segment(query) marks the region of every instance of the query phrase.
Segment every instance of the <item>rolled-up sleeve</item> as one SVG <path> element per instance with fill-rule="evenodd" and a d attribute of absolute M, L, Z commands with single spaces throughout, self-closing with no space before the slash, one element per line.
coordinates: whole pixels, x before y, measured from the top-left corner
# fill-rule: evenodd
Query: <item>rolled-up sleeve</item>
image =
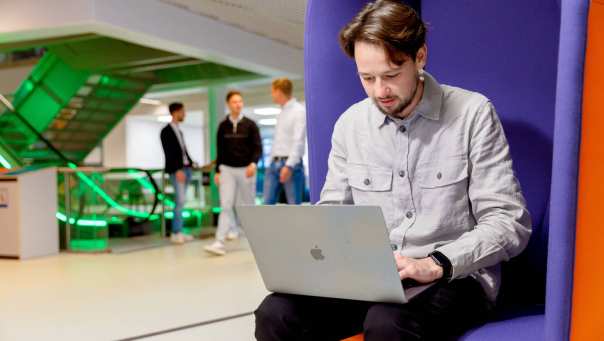
<path fill-rule="evenodd" d="M 469 147 L 469 183 L 468 193 L 476 225 L 454 241 L 436 248 L 449 258 L 452 264 L 452 278 L 464 277 L 480 269 L 495 265 L 519 254 L 527 245 L 531 232 L 531 219 L 517 179 L 514 174 L 509 148 L 503 129 L 491 102 L 485 102 L 471 123 Z"/>
<path fill-rule="evenodd" d="M 305 112 L 302 108 L 301 110 L 296 110 L 291 113 L 294 117 L 294 128 L 292 140 L 292 146 L 287 158 L 286 165 L 293 168 L 296 165 L 301 161 L 304 154 L 306 141 L 306 119 Z"/>

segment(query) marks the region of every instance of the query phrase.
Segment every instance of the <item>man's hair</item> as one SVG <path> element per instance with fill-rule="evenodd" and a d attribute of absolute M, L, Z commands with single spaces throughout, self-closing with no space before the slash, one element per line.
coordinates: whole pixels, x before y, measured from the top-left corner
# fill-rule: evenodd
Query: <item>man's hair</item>
<path fill-rule="evenodd" d="M 181 102 L 174 102 L 169 104 L 168 108 L 171 115 L 175 112 L 180 110 L 185 107 L 184 106 Z"/>
<path fill-rule="evenodd" d="M 285 95 L 288 97 L 291 97 L 293 92 L 293 85 L 291 81 L 287 78 L 280 78 L 273 80 L 272 85 L 273 88 L 279 90 Z"/>
<path fill-rule="evenodd" d="M 426 26 L 414 9 L 398 0 L 378 0 L 368 4 L 340 31 L 339 38 L 341 47 L 349 57 L 354 58 L 355 43 L 359 41 L 383 47 L 391 62 L 398 65 L 402 64 L 407 56 L 415 60 L 418 50 L 425 44 L 426 34 Z"/>
<path fill-rule="evenodd" d="M 230 102 L 229 101 L 233 96 L 238 95 L 242 97 L 242 93 L 236 90 L 232 90 L 228 92 L 226 96 L 226 102 Z"/>

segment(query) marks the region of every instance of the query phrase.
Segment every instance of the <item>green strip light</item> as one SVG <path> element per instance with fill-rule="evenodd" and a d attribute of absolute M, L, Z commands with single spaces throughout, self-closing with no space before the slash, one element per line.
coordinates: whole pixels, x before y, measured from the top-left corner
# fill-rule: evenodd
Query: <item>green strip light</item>
<path fill-rule="evenodd" d="M 183 211 L 182 213 L 182 217 L 187 219 L 191 217 L 191 212 L 187 211 Z M 172 219 L 174 216 L 173 212 L 167 212 L 166 211 L 165 216 L 167 219 Z"/>
<path fill-rule="evenodd" d="M 76 171 L 76 175 L 107 203 L 114 208 L 128 215 L 140 218 L 146 218 L 149 216 L 149 220 L 152 221 L 159 219 L 160 215 L 158 214 L 154 214 L 150 216 L 147 213 L 132 210 L 122 206 L 101 189 L 96 183 L 82 172 Z M 79 226 L 102 227 L 106 227 L 108 224 L 106 220 L 100 220 L 80 219 L 76 221 L 73 217 L 69 219 L 70 224 L 74 224 Z M 144 187 L 152 191 L 152 193 L 156 193 L 155 189 L 149 181 L 144 178 L 137 177 L 136 180 Z M 198 216 L 202 216 L 201 212 L 192 212 L 188 210 L 183 210 L 182 217 L 186 219 L 191 218 L 193 215 Z M 175 207 L 175 203 L 164 195 L 160 193 L 157 197 L 164 202 L 169 206 Z M 56 212 L 56 218 L 65 223 L 67 221 L 67 217 L 62 212 Z M 166 212 L 164 216 L 168 219 L 173 219 L 174 215 L 173 212 Z M 67 165 L 72 169 L 77 169 L 77 165 L 70 163 Z M 110 219 L 116 224 L 119 219 L 115 216 Z M 212 209 L 216 213 L 220 212 L 219 206 Z M 132 174 L 137 173 L 136 171 L 130 170 L 129 173 Z"/>
<path fill-rule="evenodd" d="M 108 204 L 114 208 L 127 215 L 139 218 L 146 218 L 150 215 L 147 213 L 136 211 L 129 209 L 123 206 L 118 203 L 106 193 L 88 177 L 84 173 L 77 171 L 76 175 L 94 191 L 98 195 Z M 77 165 L 69 162 L 68 166 L 73 169 L 77 169 Z"/>
<path fill-rule="evenodd" d="M 103 220 L 78 219 L 77 222 L 74 218 L 70 218 L 69 223 L 73 225 L 88 227 L 105 227 L 107 226 L 107 222 Z M 56 218 L 63 222 L 67 222 L 67 218 L 66 215 L 60 212 L 56 212 Z"/>
<path fill-rule="evenodd" d="M 10 163 L 0 154 L 0 163 L 3 167 L 7 169 L 11 169 L 12 167 Z"/>

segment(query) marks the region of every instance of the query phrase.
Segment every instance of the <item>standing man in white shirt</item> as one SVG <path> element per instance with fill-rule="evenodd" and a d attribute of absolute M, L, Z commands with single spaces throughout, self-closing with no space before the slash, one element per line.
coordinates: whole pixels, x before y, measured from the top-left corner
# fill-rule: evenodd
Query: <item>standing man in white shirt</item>
<path fill-rule="evenodd" d="M 192 236 L 183 234 L 182 231 L 183 222 L 182 217 L 182 211 L 184 207 L 186 195 L 186 189 L 191 177 L 191 169 L 193 162 L 188 153 L 184 139 L 184 136 L 179 126 L 181 122 L 183 122 L 186 115 L 185 109 L 182 103 L 176 102 L 170 104 L 168 108 L 173 120 L 161 130 L 160 136 L 165 157 L 165 173 L 169 174 L 172 185 L 174 189 L 175 203 L 171 227 L 171 238 L 172 242 L 179 244 L 192 240 Z"/>
<path fill-rule="evenodd" d="M 268 205 L 274 205 L 278 200 L 280 192 L 284 188 L 288 204 L 298 204 L 302 203 L 305 184 L 304 168 L 302 160 L 305 150 L 306 128 L 306 115 L 304 106 L 292 96 L 293 88 L 292 82 L 286 78 L 279 78 L 272 82 L 271 94 L 274 102 L 282 107 L 275 130 L 271 154 L 271 164 L 266 170 L 264 181 L 264 203 Z"/>
<path fill-rule="evenodd" d="M 215 183 L 219 186 L 221 209 L 214 243 L 204 248 L 206 251 L 215 255 L 221 256 L 226 255 L 225 240 L 237 239 L 240 229 L 240 223 L 234 211 L 234 205 L 253 205 L 255 201 L 256 187 L 256 177 L 257 163 L 262 154 L 262 148 L 259 130 L 255 122 L 243 115 L 243 99 L 241 93 L 237 91 L 230 91 L 225 98 L 230 113 L 219 125 L 217 133 L 217 151 Z"/>

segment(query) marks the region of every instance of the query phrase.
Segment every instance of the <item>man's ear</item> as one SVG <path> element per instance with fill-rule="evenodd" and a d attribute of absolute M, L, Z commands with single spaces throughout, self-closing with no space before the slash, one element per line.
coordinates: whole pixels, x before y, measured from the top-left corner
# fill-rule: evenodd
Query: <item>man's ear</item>
<path fill-rule="evenodd" d="M 417 51 L 416 55 L 415 62 L 418 68 L 419 69 L 423 69 L 425 66 L 427 62 L 427 56 L 428 50 L 427 52 L 427 47 L 425 44 Z"/>

